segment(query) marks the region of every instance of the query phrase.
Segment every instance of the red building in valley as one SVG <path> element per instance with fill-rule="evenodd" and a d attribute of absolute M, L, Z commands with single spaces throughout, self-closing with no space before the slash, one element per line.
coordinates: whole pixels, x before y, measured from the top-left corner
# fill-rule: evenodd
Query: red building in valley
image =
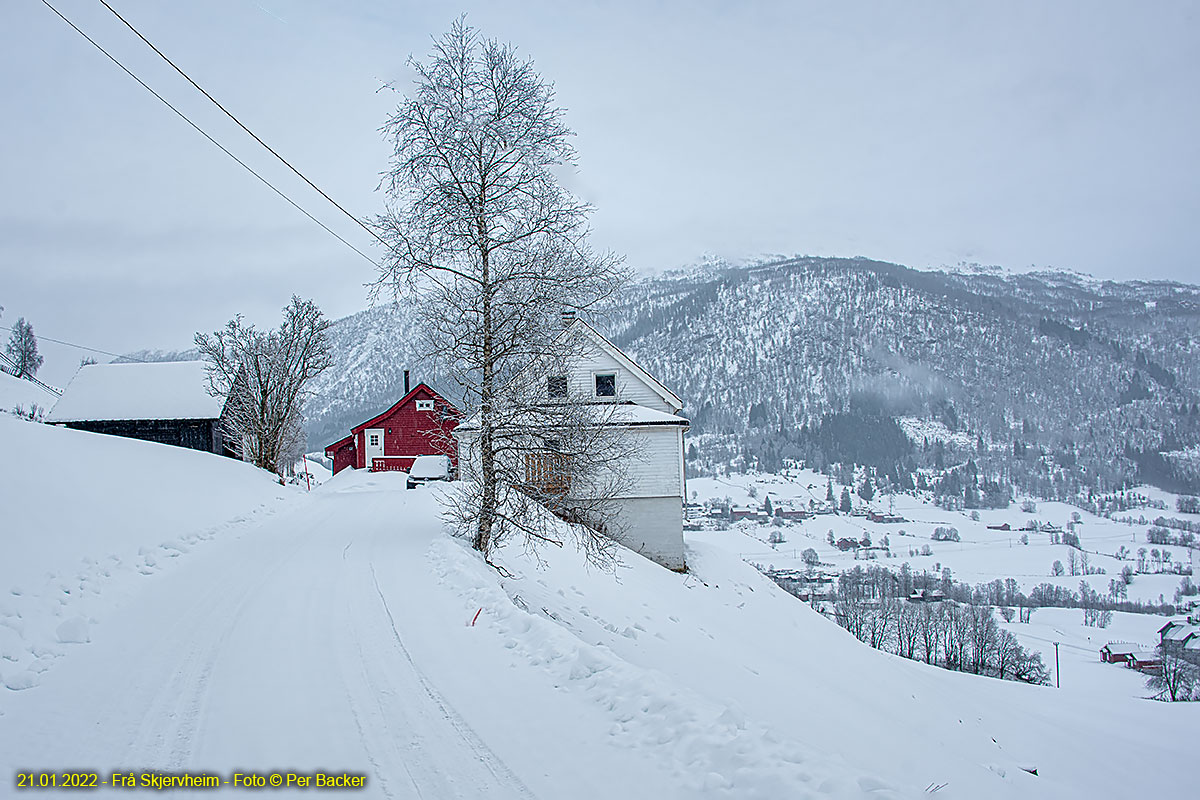
<path fill-rule="evenodd" d="M 459 410 L 425 383 L 419 383 L 388 410 L 352 428 L 350 435 L 325 447 L 325 456 L 333 460 L 332 473 L 337 473 L 347 467 L 373 471 L 408 470 L 418 455 L 448 455 L 453 464 L 456 460 L 456 449 L 451 433 L 459 423 Z"/>

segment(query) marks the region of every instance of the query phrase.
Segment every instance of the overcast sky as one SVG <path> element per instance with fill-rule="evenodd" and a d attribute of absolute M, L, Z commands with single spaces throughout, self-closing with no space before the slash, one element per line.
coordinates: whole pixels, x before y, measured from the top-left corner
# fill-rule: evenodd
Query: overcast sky
<path fill-rule="evenodd" d="M 555 86 L 581 158 L 570 188 L 594 205 L 595 245 L 623 253 L 638 271 L 653 272 L 694 262 L 705 252 L 736 260 L 768 253 L 863 256 L 925 268 L 973 261 L 1017 270 L 1059 266 L 1107 278 L 1196 280 L 1200 229 L 1200 15 L 1193 2 L 702 2 L 292 2 L 288 0 L 109 0 L 111 4 L 263 138 L 360 218 L 380 212 L 383 198 L 376 188 L 389 152 L 377 130 L 400 97 L 381 84 L 409 85 L 407 58 L 420 56 L 462 11 L 484 34 L 514 43 Z M 117 352 L 141 348 L 185 348 L 196 330 L 213 331 L 236 313 L 270 326 L 293 293 L 312 298 L 333 318 L 363 309 L 374 268 L 275 195 L 118 69 L 37 0 L 5 0 L 0 5 L 0 276 L 1 326 L 24 316 L 43 339 L 44 379 L 65 384 L 85 353 L 48 342 L 46 336 Z M 139 76 L 324 223 L 374 257 L 369 237 L 273 161 L 146 48 L 95 0 L 49 0 Z"/>

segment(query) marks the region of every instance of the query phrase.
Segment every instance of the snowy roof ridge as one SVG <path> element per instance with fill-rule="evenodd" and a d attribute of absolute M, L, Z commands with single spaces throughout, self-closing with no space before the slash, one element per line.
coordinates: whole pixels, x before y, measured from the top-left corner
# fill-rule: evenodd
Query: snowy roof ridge
<path fill-rule="evenodd" d="M 53 423 L 155 419 L 215 419 L 220 417 L 224 399 L 208 394 L 206 363 L 201 361 L 94 364 L 81 367 L 66 388 L 46 420 Z"/>

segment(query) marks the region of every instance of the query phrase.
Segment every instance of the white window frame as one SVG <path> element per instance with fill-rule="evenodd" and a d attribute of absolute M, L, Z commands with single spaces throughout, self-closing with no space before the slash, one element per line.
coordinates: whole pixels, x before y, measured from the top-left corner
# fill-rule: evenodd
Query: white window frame
<path fill-rule="evenodd" d="M 597 370 L 591 372 L 591 385 L 593 398 L 606 401 L 616 401 L 619 395 L 619 370 L 611 369 Z M 607 375 L 613 375 L 613 394 L 612 396 L 598 394 L 597 377 Z"/>
<path fill-rule="evenodd" d="M 434 411 L 434 401 L 431 399 L 418 399 L 416 402 L 416 411 Z"/>

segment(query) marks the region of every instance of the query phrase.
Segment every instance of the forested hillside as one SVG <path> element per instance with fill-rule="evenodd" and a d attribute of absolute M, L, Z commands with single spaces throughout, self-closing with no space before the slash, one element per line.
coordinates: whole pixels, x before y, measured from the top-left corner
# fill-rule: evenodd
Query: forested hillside
<path fill-rule="evenodd" d="M 1195 287 L 1166 283 L 1103 283 L 1065 273 L 1010 275 L 986 271 L 924 272 L 867 260 L 797 258 L 743 268 L 714 265 L 637 284 L 613 320 L 613 338 L 684 396 L 700 443 L 694 465 L 702 469 L 739 456 L 772 470 L 784 456 L 802 457 L 814 464 L 854 459 L 885 471 L 970 460 L 980 473 L 1055 495 L 1086 486 L 1108 489 L 1138 472 L 1159 483 L 1195 483 L 1194 461 L 1200 426 L 1200 294 Z M 931 421 L 910 448 L 895 434 L 897 417 Z"/>
<path fill-rule="evenodd" d="M 962 467 L 943 489 L 959 491 L 970 506 L 973 492 L 1014 484 L 1045 496 L 1065 496 L 1089 489 L 1108 491 L 1135 477 L 1178 489 L 1196 490 L 1200 444 L 1200 289 L 1173 283 L 1111 283 L 1062 272 L 1017 275 L 980 269 L 930 273 L 863 259 L 796 258 L 740 267 L 717 263 L 637 282 L 597 325 L 684 398 L 692 422 L 690 464 L 694 472 L 755 465 L 771 471 L 789 456 L 817 465 L 850 461 L 873 466 L 880 479 L 908 483 L 918 467 Z M 320 379 L 309 413 L 310 448 L 317 449 L 399 397 L 404 368 L 453 396 L 434 360 L 419 360 L 419 332 L 404 306 L 372 308 L 334 323 L 336 366 Z"/>

